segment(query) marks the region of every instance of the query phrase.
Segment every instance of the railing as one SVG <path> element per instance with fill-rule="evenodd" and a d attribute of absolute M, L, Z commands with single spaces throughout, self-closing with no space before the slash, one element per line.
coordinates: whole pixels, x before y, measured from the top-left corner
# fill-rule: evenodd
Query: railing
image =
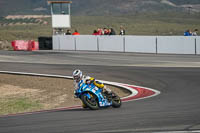
<path fill-rule="evenodd" d="M 53 50 L 72 50 L 77 51 L 75 50 L 96 51 L 102 51 L 123 52 L 136 52 L 141 53 L 170 54 L 200 54 L 200 37 L 198 36 L 191 36 L 187 37 L 183 36 L 121 36 L 117 35 L 113 36 L 104 36 L 84 35 L 76 36 L 60 35 L 56 35 L 54 36 L 53 37 Z"/>

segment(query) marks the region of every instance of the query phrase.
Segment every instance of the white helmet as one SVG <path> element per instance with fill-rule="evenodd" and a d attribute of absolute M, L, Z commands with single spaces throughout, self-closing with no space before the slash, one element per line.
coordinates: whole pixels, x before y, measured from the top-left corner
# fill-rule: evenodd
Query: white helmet
<path fill-rule="evenodd" d="M 76 69 L 75 71 L 74 69 L 73 75 L 72 75 L 74 80 L 77 82 L 79 82 L 81 80 L 82 76 L 82 71 L 78 69 Z"/>

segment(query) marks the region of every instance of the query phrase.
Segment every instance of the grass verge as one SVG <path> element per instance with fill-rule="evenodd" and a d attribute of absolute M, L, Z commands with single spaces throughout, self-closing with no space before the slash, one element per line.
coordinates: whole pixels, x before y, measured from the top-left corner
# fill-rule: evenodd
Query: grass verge
<path fill-rule="evenodd" d="M 5 99 L 1 99 L 0 104 L 0 115 L 10 114 L 15 113 L 20 113 L 24 112 L 35 111 L 41 109 L 42 105 L 37 101 L 34 101 L 28 98 L 23 97 L 25 98 L 15 98 Z"/>
<path fill-rule="evenodd" d="M 121 25 L 125 28 L 127 36 L 128 35 L 180 35 L 182 36 L 185 30 L 189 29 L 193 30 L 196 29 L 200 29 L 200 23 L 199 14 L 195 15 L 181 14 L 172 13 L 170 14 L 162 14 L 158 15 L 148 14 L 141 14 L 129 16 L 72 16 L 71 19 L 72 28 L 71 26 L 72 33 L 76 29 L 83 35 L 91 35 L 95 29 L 100 28 L 114 28 L 117 34 L 119 34 L 120 27 Z M 47 24 L 32 24 L 26 23 L 23 25 L 16 25 L 13 21 L 11 25 L 0 26 L 0 41 L 3 40 L 11 41 L 14 40 L 37 40 L 39 36 L 52 36 L 51 18 L 43 18 L 43 21 L 47 22 Z M 2 23 L 1 21 L 0 19 L 0 23 Z"/>

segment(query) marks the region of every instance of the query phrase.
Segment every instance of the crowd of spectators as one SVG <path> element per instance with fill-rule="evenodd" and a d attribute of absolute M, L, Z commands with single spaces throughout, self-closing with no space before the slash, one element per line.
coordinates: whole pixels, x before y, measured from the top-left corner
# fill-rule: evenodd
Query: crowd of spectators
<path fill-rule="evenodd" d="M 116 35 L 116 33 L 114 29 L 112 28 L 98 28 L 98 29 L 93 31 L 92 35 Z M 70 29 L 69 28 L 65 34 L 66 35 L 80 35 L 80 32 L 79 34 L 78 30 L 75 29 L 75 30 L 72 34 Z M 125 30 L 121 25 L 119 35 L 125 35 Z"/>
<path fill-rule="evenodd" d="M 93 35 L 117 35 L 117 34 L 113 28 L 97 28 L 99 29 L 94 30 L 92 34 Z M 184 32 L 184 36 L 198 36 L 198 29 L 194 29 L 193 31 L 189 29 Z M 80 35 L 80 34 L 76 28 L 72 34 L 70 29 L 68 29 L 66 33 L 63 34 L 68 35 Z M 121 25 L 118 35 L 125 35 L 125 30 Z"/>
<path fill-rule="evenodd" d="M 187 30 L 184 32 L 184 36 L 197 36 L 198 34 L 198 29 L 196 29 L 192 32 L 191 30 Z"/>
<path fill-rule="evenodd" d="M 65 34 L 66 35 L 80 35 L 80 32 L 79 34 L 78 30 L 75 29 L 75 30 L 72 34 L 70 29 L 69 28 Z"/>
<path fill-rule="evenodd" d="M 101 28 L 96 29 L 98 30 L 94 30 L 92 35 L 116 35 L 116 33 L 114 29 L 112 28 L 102 28 L 104 29 Z M 120 27 L 120 30 L 119 35 L 125 35 L 125 31 L 123 27 Z"/>
<path fill-rule="evenodd" d="M 92 35 L 116 35 L 116 33 L 114 29 L 112 28 L 108 28 L 110 29 L 106 28 L 102 28 L 104 29 L 99 28 L 96 30 L 94 30 Z"/>

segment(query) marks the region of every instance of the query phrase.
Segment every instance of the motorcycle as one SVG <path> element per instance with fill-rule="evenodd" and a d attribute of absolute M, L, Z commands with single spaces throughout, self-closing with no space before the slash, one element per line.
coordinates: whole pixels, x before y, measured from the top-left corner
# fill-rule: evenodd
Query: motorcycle
<path fill-rule="evenodd" d="M 77 85 L 79 86 L 77 90 L 74 91 L 75 97 L 80 98 L 83 104 L 84 109 L 85 108 L 88 108 L 92 110 L 97 110 L 104 107 L 109 107 L 111 106 L 115 108 L 119 108 L 121 105 L 121 100 L 119 96 L 113 92 L 109 93 L 109 94 L 105 92 L 100 88 L 96 87 L 93 83 L 89 84 L 83 83 L 83 81 L 79 81 L 81 82 Z"/>

